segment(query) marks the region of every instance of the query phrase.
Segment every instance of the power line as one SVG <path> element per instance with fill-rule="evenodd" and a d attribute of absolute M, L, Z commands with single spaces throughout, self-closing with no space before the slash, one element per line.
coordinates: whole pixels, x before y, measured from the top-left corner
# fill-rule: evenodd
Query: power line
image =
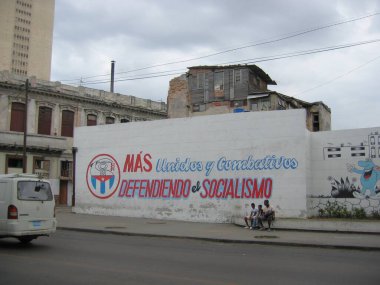
<path fill-rule="evenodd" d="M 133 76 L 137 77 L 135 76 L 141 76 L 139 77 L 143 76 L 154 75 L 164 74 L 169 72 L 173 73 L 174 72 L 182 73 L 186 72 L 186 69 L 182 68 L 180 69 L 176 69 L 163 71 L 147 73 L 140 74 L 136 74 Z M 123 79 L 123 77 L 118 77 L 117 80 Z M 101 80 L 100 78 L 99 80 Z M 96 79 L 95 81 L 97 81 Z"/>
<path fill-rule="evenodd" d="M 185 72 L 187 71 L 184 69 L 174 69 L 176 70 L 171 70 L 156 72 L 141 74 L 135 75 L 135 78 L 137 75 L 137 77 L 142 79 L 145 78 L 149 78 L 151 74 L 151 77 L 160 77 L 156 75 L 160 75 L 165 76 L 176 74 L 186 73 Z M 106 79 L 103 80 L 99 79 L 100 80 L 86 81 L 82 81 L 82 83 L 91 84 L 95 84 L 99 82 L 104 83 L 110 82 L 110 80 Z M 119 77 L 114 80 L 115 81 L 119 81 L 124 79 L 128 80 L 128 78 L 123 77 Z"/>
<path fill-rule="evenodd" d="M 366 41 L 347 44 L 322 48 L 314 49 L 310 50 L 300 51 L 290 53 L 282 54 L 274 56 L 249 59 L 238 61 L 239 62 L 243 62 L 246 64 L 252 64 L 260 62 L 271 61 L 275 60 L 288 58 L 312 54 L 324 52 L 336 50 L 352 47 L 357 46 L 368 44 L 375 43 L 380 41 L 380 39 L 376 39 L 374 40 Z M 234 62 L 230 62 L 224 63 L 223 64 L 237 63 L 235 60 Z"/>
<path fill-rule="evenodd" d="M 126 81 L 139 80 L 144 79 L 148 79 L 160 77 L 170 76 L 182 74 L 177 72 L 175 73 L 171 73 L 159 75 L 148 76 L 144 76 L 131 78 L 125 78 L 114 80 L 114 82 Z M 111 81 L 109 80 L 105 80 L 103 81 L 99 81 L 85 82 L 83 83 L 84 85 L 89 84 L 97 84 L 108 83 Z"/>
<path fill-rule="evenodd" d="M 331 79 L 313 87 L 302 91 L 294 95 L 295 96 L 309 92 L 324 86 L 329 84 L 337 80 L 354 72 L 375 61 L 379 59 L 380 57 L 380 55 L 376 57 L 354 68 L 346 72 L 345 73 Z"/>
<path fill-rule="evenodd" d="M 206 58 L 211 57 L 222 54 L 247 48 L 262 45 L 273 43 L 281 41 L 292 38 L 309 33 L 324 29 L 360 20 L 374 16 L 379 15 L 380 13 L 379 12 L 361 17 L 340 22 L 319 27 L 309 29 L 304 31 L 293 33 L 287 36 L 281 37 L 277 39 L 269 40 L 257 43 L 250 44 L 243 46 L 222 51 L 207 55 L 189 59 L 181 60 L 160 64 L 150 66 L 132 70 L 123 73 L 128 73 L 130 72 L 144 70 L 146 69 L 179 63 L 183 63 L 192 61 Z"/>
<path fill-rule="evenodd" d="M 242 60 L 230 62 L 225 62 L 218 65 L 233 64 L 241 63 L 248 64 L 252 64 L 260 62 L 272 61 L 276 60 L 289 58 L 307 55 L 325 52 L 343 49 L 351 47 L 359 46 L 374 43 L 380 42 L 380 39 L 374 39 L 376 40 L 365 41 L 339 45 L 315 49 L 294 52 L 276 55 Z M 170 73 L 176 70 L 171 70 L 164 74 L 158 75 L 149 76 L 149 74 L 143 74 L 139 77 L 121 78 L 117 79 L 118 82 L 123 81 L 128 81 L 144 79 L 161 77 L 179 74 L 178 72 L 174 73 Z M 83 82 L 83 84 L 96 84 L 107 83 L 111 80 L 95 80 L 88 82 Z M 163 73 L 162 71 L 157 73 Z"/>
<path fill-rule="evenodd" d="M 144 67 L 123 72 L 118 72 L 114 74 L 123 74 L 159 67 L 181 63 L 184 63 L 197 60 L 215 56 L 235 51 L 245 49 L 251 47 L 269 44 L 300 36 L 309 33 L 345 24 L 365 19 L 371 17 L 376 16 L 380 14 L 380 12 L 375 13 L 370 14 L 363 16 L 343 21 L 312 28 L 307 29 L 299 32 L 295 32 L 284 34 L 284 36 L 270 40 L 266 40 L 261 42 L 249 44 L 242 46 L 221 51 L 206 55 L 188 59 L 180 60 L 159 64 Z M 109 72 L 108 74 L 89 76 L 85 77 L 81 77 L 81 79 L 87 79 L 99 77 L 110 76 Z M 70 80 L 59 80 L 62 81 L 77 81 L 80 79 L 72 79 Z"/>

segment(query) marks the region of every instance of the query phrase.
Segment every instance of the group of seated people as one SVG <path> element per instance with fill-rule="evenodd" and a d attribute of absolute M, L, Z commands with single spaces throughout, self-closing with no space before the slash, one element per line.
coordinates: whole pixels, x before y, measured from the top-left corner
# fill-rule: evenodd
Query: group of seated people
<path fill-rule="evenodd" d="M 251 203 L 251 208 L 250 215 L 244 217 L 244 219 L 246 226 L 245 228 L 254 230 L 255 229 L 265 230 L 266 229 L 263 223 L 265 220 L 268 224 L 268 226 L 267 230 L 271 232 L 271 226 L 275 217 L 275 212 L 272 206 L 270 206 L 269 201 L 270 200 L 265 200 L 264 203 L 264 207 L 263 209 L 262 205 L 258 205 L 258 208 L 256 208 L 254 203 Z"/>

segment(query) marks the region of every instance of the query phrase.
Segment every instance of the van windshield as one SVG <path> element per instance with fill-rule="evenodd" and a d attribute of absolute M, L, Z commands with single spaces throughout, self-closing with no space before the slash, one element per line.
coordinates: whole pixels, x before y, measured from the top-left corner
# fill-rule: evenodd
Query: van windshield
<path fill-rule="evenodd" d="M 40 201 L 50 201 L 54 198 L 53 197 L 50 186 L 49 184 L 45 182 L 35 181 L 19 181 L 18 183 L 18 187 L 17 196 L 19 200 Z"/>

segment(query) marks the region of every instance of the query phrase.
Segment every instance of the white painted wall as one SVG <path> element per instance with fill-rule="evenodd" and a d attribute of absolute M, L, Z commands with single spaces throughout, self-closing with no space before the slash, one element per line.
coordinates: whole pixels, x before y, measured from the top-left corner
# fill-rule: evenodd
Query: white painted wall
<path fill-rule="evenodd" d="M 307 217 L 306 200 L 308 157 L 308 132 L 305 126 L 306 115 L 304 110 L 291 110 L 287 111 L 253 112 L 166 120 L 75 128 L 74 146 L 78 148 L 76 174 L 76 212 L 96 214 L 212 222 L 230 222 L 237 216 L 243 216 L 249 209 L 250 203 L 263 204 L 263 199 L 268 198 L 277 210 L 277 216 L 296 217 Z M 188 181 L 195 189 L 198 181 L 200 186 L 197 192 L 190 191 L 188 197 L 172 198 L 151 198 L 139 197 L 138 190 L 132 195 L 133 190 L 122 191 L 124 185 L 136 180 L 145 185 L 145 180 L 151 181 L 158 179 L 174 180 L 179 179 Z M 267 196 L 256 198 L 247 197 L 239 198 L 230 193 L 226 198 L 211 198 L 206 193 L 210 181 L 225 179 L 244 184 L 248 181 L 268 181 Z M 217 164 L 223 157 L 228 160 L 246 160 L 250 157 L 254 160 L 262 160 L 268 156 L 273 157 L 279 160 L 283 157 L 291 162 L 276 169 L 233 170 L 225 171 L 218 169 Z M 203 168 L 198 171 L 177 171 L 161 172 L 156 168 L 163 159 L 172 162 L 178 160 L 182 162 L 188 160 L 198 163 Z M 146 158 L 147 164 L 143 159 L 136 172 L 124 171 L 124 164 L 127 156 L 133 154 L 135 159 L 138 154 Z M 104 194 L 101 193 L 100 182 L 92 185 L 91 176 L 103 174 L 97 178 L 106 178 Z M 115 175 L 115 181 L 112 185 L 105 174 Z M 205 169 L 206 165 L 214 165 L 208 176 Z M 103 161 L 105 172 L 99 173 Z M 248 182 L 248 188 L 252 191 L 253 185 Z M 119 196 L 126 193 L 134 197 Z M 120 166 L 120 173 L 117 168 L 115 162 Z M 242 191 L 238 188 L 237 195 Z M 140 171 L 145 167 L 146 171 Z"/>
<path fill-rule="evenodd" d="M 362 129 L 323 132 L 315 133 L 311 133 L 311 167 L 310 192 L 308 192 L 309 215 L 317 215 L 319 209 L 324 209 L 328 202 L 336 202 L 350 210 L 354 208 L 364 208 L 368 214 L 380 210 L 380 128 L 368 128 Z M 367 178 L 361 181 L 362 174 L 354 172 L 353 166 L 357 172 L 362 172 L 364 168 L 359 165 L 361 160 L 365 163 L 373 163 L 374 167 L 371 174 L 369 172 Z M 371 184 L 373 180 L 372 187 L 373 191 L 363 189 L 367 184 Z M 360 188 L 357 192 L 352 190 Z M 332 191 L 334 187 L 336 190 Z"/>

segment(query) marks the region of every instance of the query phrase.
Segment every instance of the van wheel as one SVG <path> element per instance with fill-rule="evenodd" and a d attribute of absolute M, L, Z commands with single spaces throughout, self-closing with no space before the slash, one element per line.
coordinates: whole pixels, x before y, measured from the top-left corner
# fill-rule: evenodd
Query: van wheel
<path fill-rule="evenodd" d="M 26 244 L 30 243 L 34 238 L 35 240 L 35 237 L 31 236 L 22 236 L 24 237 L 20 237 L 18 238 L 21 243 Z"/>

